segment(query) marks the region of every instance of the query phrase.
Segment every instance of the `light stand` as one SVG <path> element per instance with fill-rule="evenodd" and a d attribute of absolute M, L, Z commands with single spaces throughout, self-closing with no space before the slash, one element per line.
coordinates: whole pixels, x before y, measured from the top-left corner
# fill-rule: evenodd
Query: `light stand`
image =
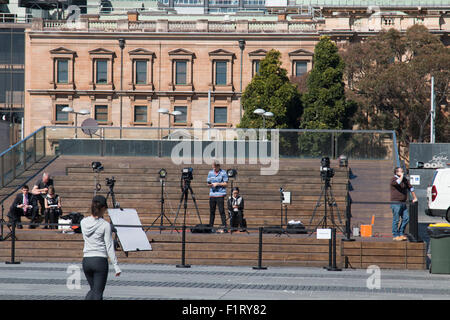
<path fill-rule="evenodd" d="M 167 173 L 165 169 L 161 169 L 159 172 L 161 188 L 161 192 L 160 205 L 161 203 L 160 211 L 160 215 L 155 219 L 151 225 L 152 227 L 159 218 L 160 220 L 160 234 L 163 228 L 163 219 L 164 217 L 168 221 L 171 226 L 173 225 L 171 221 L 169 220 L 165 214 L 165 209 L 164 202 L 165 204 L 164 193 L 165 181 Z"/>
<path fill-rule="evenodd" d="M 94 196 L 96 196 L 97 192 L 101 190 L 101 184 L 98 182 L 99 178 L 100 172 L 104 170 L 104 169 L 103 165 L 99 162 L 92 162 L 91 166 L 95 174 L 94 177 L 95 186 L 94 189 Z"/>
<path fill-rule="evenodd" d="M 288 235 L 287 230 L 284 229 L 284 225 L 286 225 L 287 225 L 287 211 L 287 207 L 285 207 L 284 203 L 285 199 L 283 187 L 280 187 L 279 192 L 280 190 L 280 231 L 277 235 L 277 236 L 281 236 L 281 234 L 286 234 L 289 238 L 289 233 Z M 283 221 L 283 211 L 285 211 L 285 216 L 286 214 L 285 221 L 286 223 L 284 224 Z"/>
<path fill-rule="evenodd" d="M 234 184 L 234 178 L 238 177 L 237 176 L 237 170 L 235 169 L 228 169 L 226 172 L 230 182 L 231 182 L 230 195 L 231 198 L 232 196 Z M 227 222 L 229 220 L 231 224 L 231 216 L 232 215 L 228 214 L 228 218 L 226 218 Z"/>

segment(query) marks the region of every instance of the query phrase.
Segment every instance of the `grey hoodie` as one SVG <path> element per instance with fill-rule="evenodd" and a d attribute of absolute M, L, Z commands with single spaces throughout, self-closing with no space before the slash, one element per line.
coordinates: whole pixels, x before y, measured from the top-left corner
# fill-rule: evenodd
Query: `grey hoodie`
<path fill-rule="evenodd" d="M 102 218 L 96 218 L 92 216 L 89 216 L 82 219 L 81 223 L 80 223 L 84 241 L 84 257 L 108 257 L 113 265 L 116 273 L 122 272 L 119 267 L 117 259 L 115 254 L 110 224 Z"/>

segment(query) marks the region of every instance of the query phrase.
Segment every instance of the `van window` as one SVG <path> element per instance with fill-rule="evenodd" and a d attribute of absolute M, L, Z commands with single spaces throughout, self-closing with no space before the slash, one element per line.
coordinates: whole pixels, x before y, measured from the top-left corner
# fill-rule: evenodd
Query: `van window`
<path fill-rule="evenodd" d="M 430 186 L 431 185 L 432 186 L 433 185 L 438 172 L 436 169 L 435 171 L 432 178 Z"/>

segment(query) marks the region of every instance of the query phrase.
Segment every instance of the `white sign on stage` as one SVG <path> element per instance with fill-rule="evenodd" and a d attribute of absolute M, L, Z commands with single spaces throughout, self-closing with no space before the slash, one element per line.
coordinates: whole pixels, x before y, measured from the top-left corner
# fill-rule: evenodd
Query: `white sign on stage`
<path fill-rule="evenodd" d="M 117 235 L 120 241 L 121 246 L 124 252 L 135 251 L 145 251 L 152 250 L 151 244 L 149 242 L 146 234 L 143 229 L 135 226 L 142 226 L 138 215 L 135 209 L 108 209 L 108 214 L 117 232 Z M 128 225 L 131 227 L 126 227 Z"/>
<path fill-rule="evenodd" d="M 317 239 L 331 239 L 331 229 L 317 229 Z"/>

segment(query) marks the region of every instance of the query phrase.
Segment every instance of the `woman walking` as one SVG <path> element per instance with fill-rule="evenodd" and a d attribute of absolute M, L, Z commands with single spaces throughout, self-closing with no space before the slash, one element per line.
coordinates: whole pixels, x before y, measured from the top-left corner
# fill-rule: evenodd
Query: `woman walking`
<path fill-rule="evenodd" d="M 84 273 L 91 289 L 86 296 L 86 300 L 103 300 L 103 292 L 105 288 L 107 280 L 109 267 L 107 258 L 108 256 L 115 270 L 115 275 L 119 276 L 121 273 L 115 253 L 110 224 L 102 218 L 107 209 L 107 202 L 105 197 L 98 195 L 93 198 L 91 206 L 91 215 L 83 219 L 80 223 L 84 241 L 83 260 L 82 264 Z"/>

